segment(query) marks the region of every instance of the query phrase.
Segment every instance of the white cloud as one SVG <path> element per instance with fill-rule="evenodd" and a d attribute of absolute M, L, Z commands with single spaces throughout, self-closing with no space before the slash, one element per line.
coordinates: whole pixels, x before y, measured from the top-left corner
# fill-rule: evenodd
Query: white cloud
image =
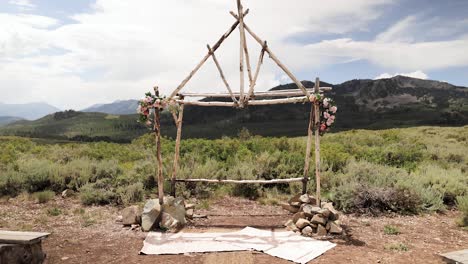
<path fill-rule="evenodd" d="M 20 10 L 26 11 L 34 9 L 36 6 L 33 4 L 32 4 L 30 0 L 9 0 L 9 4 L 17 6 Z"/>
<path fill-rule="evenodd" d="M 428 79 L 428 75 L 425 73 L 419 70 L 417 71 L 406 73 L 397 73 L 393 74 L 385 73 L 381 74 L 378 76 L 373 79 L 382 79 L 391 78 L 399 75 L 404 76 L 421 79 Z"/>
<path fill-rule="evenodd" d="M 211 0 L 189 1 L 180 0 L 166 1 L 142 0 L 136 4 L 132 1 L 97 0 L 90 12 L 73 15 L 76 23 L 59 26 L 58 21 L 47 17 L 4 14 L 0 14 L 0 90 L 2 101 L 23 102 L 45 100 L 63 108 L 80 108 L 91 104 L 138 97 L 157 83 L 165 94 L 170 93 L 206 53 L 206 43 L 213 44 L 235 20 L 227 12 L 235 9 L 235 1 L 221 1 Z M 285 41 L 288 37 L 299 32 L 320 33 L 345 33 L 358 30 L 367 30 L 368 23 L 378 17 L 382 6 L 390 4 L 391 0 L 335 0 L 324 2 L 305 0 L 298 0 L 293 3 L 284 1 L 257 0 L 244 2 L 244 6 L 251 9 L 245 21 L 259 36 L 267 40 L 271 49 L 295 72 L 305 66 L 318 67 L 314 62 L 314 57 L 306 57 L 309 51 L 305 46 Z M 239 34 L 236 30 L 217 52 L 218 58 L 232 87 L 239 87 L 238 61 Z M 186 87 L 192 91 L 204 91 L 225 90 L 213 63 L 210 59 Z M 257 84 L 259 89 L 266 89 L 279 83 L 282 74 L 266 55 Z M 260 49 L 258 44 L 249 39 L 251 59 L 254 68 Z"/>
<path fill-rule="evenodd" d="M 386 68 L 390 68 L 405 71 L 413 71 L 417 69 L 425 71 L 468 65 L 468 54 L 465 49 L 468 45 L 468 38 L 453 40 L 428 42 L 406 43 L 400 42 L 394 43 L 371 41 L 357 41 L 350 39 L 337 39 L 328 41 L 324 41 L 314 44 L 308 45 L 307 49 L 309 56 L 319 57 L 325 63 L 336 63 L 356 59 L 366 60 L 376 65 Z"/>

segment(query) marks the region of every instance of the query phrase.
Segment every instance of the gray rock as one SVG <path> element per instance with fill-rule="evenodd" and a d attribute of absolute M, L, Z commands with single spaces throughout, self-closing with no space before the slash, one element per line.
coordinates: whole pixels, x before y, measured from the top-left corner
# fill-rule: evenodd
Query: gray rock
<path fill-rule="evenodd" d="M 295 223 L 301 218 L 306 218 L 305 213 L 303 212 L 298 212 L 294 214 L 293 217 L 293 222 Z"/>
<path fill-rule="evenodd" d="M 311 223 L 317 224 L 326 225 L 326 219 L 322 216 L 317 214 L 316 216 L 315 214 L 311 220 Z"/>
<path fill-rule="evenodd" d="M 117 216 L 117 217 L 115 221 L 118 223 L 122 223 L 123 221 L 123 217 L 124 216 L 121 215 Z"/>
<path fill-rule="evenodd" d="M 308 226 L 307 226 L 303 228 L 301 232 L 303 234 L 301 235 L 307 236 L 311 236 L 313 232 L 313 231 L 312 227 Z"/>
<path fill-rule="evenodd" d="M 332 203 L 326 203 L 322 206 L 324 210 L 325 209 L 328 209 L 330 211 L 329 218 L 332 221 L 338 220 L 339 218 L 339 212 L 334 208 Z"/>
<path fill-rule="evenodd" d="M 299 201 L 302 203 L 310 203 L 310 199 L 308 194 L 304 194 L 299 197 Z"/>
<path fill-rule="evenodd" d="M 326 219 L 328 219 L 331 213 L 329 209 L 322 209 L 317 213 L 321 215 Z"/>
<path fill-rule="evenodd" d="M 329 232 L 333 234 L 340 234 L 344 231 L 343 230 L 338 224 L 335 223 L 337 222 L 328 222 L 330 223 L 330 227 Z"/>
<path fill-rule="evenodd" d="M 122 211 L 122 224 L 128 226 L 134 224 L 139 224 L 140 212 L 139 207 L 135 205 L 124 208 Z"/>
<path fill-rule="evenodd" d="M 301 195 L 302 194 L 298 194 L 296 195 L 295 195 L 288 200 L 288 203 L 291 204 L 294 202 L 300 202 L 300 199 L 299 199 Z"/>
<path fill-rule="evenodd" d="M 287 230 L 295 232 L 299 231 L 298 227 L 294 224 L 292 220 L 289 220 L 284 224 Z"/>
<path fill-rule="evenodd" d="M 308 204 L 303 204 L 300 209 L 302 211 L 306 213 L 306 214 L 313 215 L 318 213 L 321 209 L 322 208 L 318 207 Z"/>
<path fill-rule="evenodd" d="M 301 202 L 291 202 L 290 205 L 295 207 L 299 207 L 298 208 L 301 206 Z"/>
<path fill-rule="evenodd" d="M 188 203 L 190 204 L 185 204 L 185 206 L 186 210 L 193 209 L 195 209 L 195 204 L 192 204 Z"/>
<path fill-rule="evenodd" d="M 310 195 L 309 196 L 309 204 L 313 205 L 317 205 L 317 201 L 315 197 Z"/>
<path fill-rule="evenodd" d="M 162 207 L 163 212 L 168 214 L 173 218 L 179 222 L 181 226 L 187 225 L 186 224 L 186 218 L 185 220 L 186 212 L 184 202 L 184 201 L 181 197 L 176 198 L 169 196 L 164 198 L 164 203 Z"/>
<path fill-rule="evenodd" d="M 310 225 L 310 221 L 309 221 L 305 219 L 301 218 L 302 219 L 298 219 L 298 221 L 294 224 L 300 229 L 301 229 L 309 225 Z"/>
<path fill-rule="evenodd" d="M 158 200 L 156 199 L 151 199 L 146 202 L 146 203 L 144 207 L 141 219 L 141 224 L 142 230 L 146 232 L 147 231 L 151 230 L 151 229 L 159 219 L 161 214 L 161 207 Z"/>
<path fill-rule="evenodd" d="M 187 209 L 186 212 L 186 217 L 189 219 L 193 219 L 194 211 L 194 210 L 192 207 L 191 209 Z"/>
<path fill-rule="evenodd" d="M 281 207 L 286 210 L 292 213 L 297 213 L 299 211 L 299 207 L 296 207 L 292 206 L 288 203 L 280 203 Z"/>
<path fill-rule="evenodd" d="M 176 219 L 170 214 L 162 211 L 161 220 L 159 224 L 159 225 L 161 229 L 169 231 L 176 231 L 183 227 L 183 225 Z"/>
<path fill-rule="evenodd" d="M 74 191 L 69 189 L 67 189 L 63 191 L 62 192 L 61 194 L 62 198 L 66 198 L 71 197 L 74 195 Z"/>
<path fill-rule="evenodd" d="M 317 230 L 317 235 L 320 236 L 325 236 L 327 235 L 327 231 L 325 227 L 322 225 L 318 225 Z"/>

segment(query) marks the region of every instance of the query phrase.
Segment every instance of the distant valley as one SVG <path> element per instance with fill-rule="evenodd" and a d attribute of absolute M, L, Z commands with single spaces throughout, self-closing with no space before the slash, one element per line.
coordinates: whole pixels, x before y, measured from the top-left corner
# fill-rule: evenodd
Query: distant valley
<path fill-rule="evenodd" d="M 330 86 L 334 89 L 328 94 L 337 102 L 338 110 L 335 131 L 358 128 L 375 129 L 428 125 L 461 126 L 468 124 L 468 88 L 453 85 L 443 82 L 398 76 L 389 79 L 369 80 L 353 80 L 335 85 L 324 82 L 320 86 Z M 33 137 L 89 141 L 99 140 L 127 142 L 151 130 L 136 122 L 136 110 L 137 100 L 127 100 L 106 104 L 96 105 L 79 112 L 71 111 L 55 113 L 34 121 L 17 121 L 0 128 L 0 135 L 15 135 Z M 252 106 L 245 109 L 236 109 L 221 107 L 209 107 L 187 106 L 184 115 L 184 124 L 183 137 L 218 138 L 222 136 L 234 136 L 244 127 L 254 134 L 269 136 L 301 136 L 306 134 L 307 120 L 311 104 L 300 104 L 257 106 Z M 175 130 L 172 118 L 168 112 L 164 112 L 162 116 L 163 133 L 167 136 L 174 136 Z M 297 89 L 294 83 L 271 88 L 272 90 L 283 89 Z M 305 87 L 313 87 L 315 83 L 304 80 Z"/>

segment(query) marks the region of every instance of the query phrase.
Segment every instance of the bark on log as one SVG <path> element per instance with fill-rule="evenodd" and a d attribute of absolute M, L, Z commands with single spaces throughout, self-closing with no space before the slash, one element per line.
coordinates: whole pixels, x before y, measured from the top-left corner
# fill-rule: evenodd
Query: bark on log
<path fill-rule="evenodd" d="M 261 51 L 260 54 L 256 67 L 255 74 L 252 80 L 251 81 L 249 91 L 247 95 L 247 101 L 253 96 L 254 92 L 254 88 L 256 84 L 257 79 L 259 74 L 261 65 L 262 65 L 265 51 L 265 48 L 267 44 L 265 41 L 264 46 Z"/>
<path fill-rule="evenodd" d="M 237 4 L 239 17 L 238 21 L 239 21 L 240 42 L 240 101 L 240 107 L 243 107 L 245 98 L 244 97 L 244 50 L 245 34 L 243 16 L 243 8 L 241 3 L 240 0 L 237 0 Z"/>
<path fill-rule="evenodd" d="M 310 96 L 309 92 L 308 92 L 302 84 L 292 73 L 276 56 L 269 48 L 270 47 L 266 47 L 265 49 L 268 54 L 269 54 L 271 59 L 296 83 L 297 87 L 302 90 L 306 96 Z M 244 22 L 243 24 L 244 29 L 259 43 L 259 44 L 263 46 L 264 42 L 264 41 L 257 36 Z M 240 20 L 238 16 L 232 12 L 231 11 L 231 15 L 232 15 L 238 20 Z"/>
<path fill-rule="evenodd" d="M 209 52 L 190 73 L 182 82 L 172 93 L 168 98 L 168 99 L 172 99 L 175 95 L 179 93 L 179 92 L 202 66 L 210 56 Z M 239 21 L 236 21 L 226 33 L 222 35 L 212 48 L 213 52 L 217 50 L 223 41 L 236 29 L 239 24 Z M 246 16 L 248 14 L 249 10 L 247 9 L 245 13 L 242 15 Z"/>
<path fill-rule="evenodd" d="M 227 180 L 207 179 L 176 179 L 176 182 L 197 182 L 216 183 L 224 183 L 245 184 L 265 184 L 278 183 L 282 183 L 299 182 L 303 180 L 302 176 L 301 178 L 280 179 L 268 180 Z"/>
<path fill-rule="evenodd" d="M 208 50 L 212 53 L 212 58 L 215 63 L 215 64 L 222 79 L 233 101 L 233 102 L 238 103 L 238 102 L 231 89 L 231 88 L 226 79 L 219 63 L 214 53 L 210 47 L 211 46 L 207 45 Z"/>
<path fill-rule="evenodd" d="M 155 108 L 154 121 L 155 138 L 157 149 L 157 158 L 158 168 L 157 172 L 158 192 L 159 203 L 162 205 L 163 204 L 164 192 L 163 186 L 164 182 L 163 175 L 163 171 L 162 167 L 163 167 L 162 161 L 161 150 L 161 146 L 160 115 L 160 110 L 159 108 Z M 159 92 L 158 87 L 154 87 L 155 95 L 159 97 Z"/>
<path fill-rule="evenodd" d="M 320 195 L 321 189 L 320 160 L 320 114 L 319 104 L 314 104 L 315 116 L 315 159 L 316 185 L 316 196 L 317 206 L 321 205 L 320 199 L 321 201 Z M 320 81 L 319 78 L 316 78 L 315 85 L 315 92 L 318 93 L 319 91 L 319 85 Z"/>
<path fill-rule="evenodd" d="M 178 116 L 178 118 L 176 121 L 177 130 L 176 139 L 175 150 L 173 167 L 173 171 L 171 181 L 171 194 L 174 198 L 176 194 L 176 185 L 175 187 L 178 169 L 178 164 L 180 153 L 180 145 L 182 129 L 183 115 L 184 105 L 180 105 Z"/>
<path fill-rule="evenodd" d="M 300 96 L 304 94 L 301 89 L 288 89 L 284 90 L 277 90 L 262 92 L 255 92 L 253 97 L 279 97 L 296 96 Z M 184 93 L 179 93 L 180 96 L 189 97 L 195 97 L 218 98 L 224 98 L 232 96 L 228 93 L 192 93 L 186 92 L 188 93 L 182 92 Z M 325 92 L 330 91 L 333 89 L 330 87 L 320 87 L 320 92 Z M 314 93 L 314 88 L 309 88 L 307 89 L 310 93 Z M 239 97 L 239 93 L 235 92 L 233 92 L 234 97 Z"/>
<path fill-rule="evenodd" d="M 303 103 L 307 102 L 308 98 L 309 97 L 303 96 L 299 97 L 294 97 L 278 99 L 260 100 L 250 100 L 245 103 L 249 105 L 251 106 L 266 105 L 284 104 L 297 103 Z M 180 104 L 200 106 L 211 106 L 232 107 L 236 107 L 237 105 L 236 103 L 232 102 L 222 102 L 212 101 L 208 102 L 200 101 L 190 101 L 176 100 L 176 102 Z"/>

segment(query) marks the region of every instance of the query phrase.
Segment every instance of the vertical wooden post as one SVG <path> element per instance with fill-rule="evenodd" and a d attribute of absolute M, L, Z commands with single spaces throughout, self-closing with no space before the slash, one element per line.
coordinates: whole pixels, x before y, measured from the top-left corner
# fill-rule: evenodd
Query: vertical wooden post
<path fill-rule="evenodd" d="M 241 0 L 237 0 L 238 13 L 239 19 L 240 44 L 240 96 L 239 100 L 240 104 L 240 107 L 243 107 L 244 103 L 244 69 L 244 65 L 243 67 L 244 61 L 244 49 L 245 35 L 243 17 L 243 8 L 241 2 Z"/>
<path fill-rule="evenodd" d="M 173 167 L 173 171 L 171 181 L 171 195 L 175 197 L 176 193 L 176 180 L 178 169 L 178 163 L 180 152 L 180 143 L 181 139 L 182 125 L 183 115 L 184 105 L 180 104 L 179 109 L 178 118 L 176 121 L 177 131 L 176 138 L 175 151 Z M 183 97 L 181 97 L 181 100 L 183 100 Z"/>
<path fill-rule="evenodd" d="M 321 206 L 320 189 L 321 186 L 320 169 L 320 119 L 321 115 L 319 107 L 319 103 L 318 102 L 314 104 L 314 110 L 315 116 L 314 120 L 315 126 L 315 163 L 316 185 L 316 196 L 317 206 Z M 316 94 L 319 93 L 320 81 L 318 77 L 317 76 L 315 83 L 314 91 Z"/>
<path fill-rule="evenodd" d="M 155 107 L 154 112 L 154 124 L 155 138 L 157 149 L 157 153 L 156 153 L 158 169 L 157 171 L 158 193 L 159 202 L 162 206 L 163 203 L 164 195 L 163 185 L 164 183 L 163 174 L 163 166 L 161 152 L 161 134 L 160 127 L 161 129 L 160 118 L 160 109 Z M 157 85 L 156 87 L 154 87 L 155 94 L 158 98 L 159 96 L 159 91 Z"/>
<path fill-rule="evenodd" d="M 308 133 L 306 149 L 305 161 L 303 179 L 303 183 L 302 194 L 306 194 L 307 192 L 307 186 L 309 178 L 308 176 L 309 172 L 310 164 L 310 158 L 312 141 L 313 131 L 314 122 L 315 110 L 314 105 L 316 104 L 313 102 L 311 102 L 311 108 L 309 118 L 308 129 Z"/>

